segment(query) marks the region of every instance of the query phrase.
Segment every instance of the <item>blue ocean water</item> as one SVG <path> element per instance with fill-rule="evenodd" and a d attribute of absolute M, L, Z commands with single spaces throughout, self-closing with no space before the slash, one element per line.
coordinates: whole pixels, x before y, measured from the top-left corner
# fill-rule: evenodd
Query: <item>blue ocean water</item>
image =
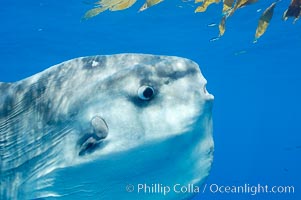
<path fill-rule="evenodd" d="M 190 58 L 199 64 L 204 75 L 208 81 L 207 89 L 216 96 L 213 109 L 215 150 L 213 167 L 206 183 L 208 187 L 215 184 L 222 186 L 258 185 L 279 186 L 294 186 L 294 193 L 264 193 L 258 195 L 213 192 L 205 191 L 194 199 L 301 199 L 301 138 L 300 115 L 301 111 L 300 78 L 301 23 L 292 24 L 292 19 L 285 22 L 280 19 L 291 1 L 285 0 L 278 3 L 272 21 L 265 34 L 256 44 L 252 42 L 260 13 L 274 1 L 262 1 L 237 11 L 227 22 L 227 30 L 223 37 L 215 41 L 209 41 L 218 35 L 218 28 L 207 25 L 214 23 L 219 24 L 221 5 L 211 5 L 205 13 L 194 13 L 195 4 L 174 0 L 166 1 L 144 12 L 136 13 L 143 1 L 139 1 L 132 8 L 118 12 L 105 12 L 88 21 L 81 21 L 81 16 L 93 6 L 83 1 L 51 1 L 47 0 L 29 1 L 3 1 L 0 8 L 0 81 L 7 82 L 20 80 L 43 70 L 53 65 L 76 57 L 99 54 L 109 54 L 129 52 L 174 55 Z"/>

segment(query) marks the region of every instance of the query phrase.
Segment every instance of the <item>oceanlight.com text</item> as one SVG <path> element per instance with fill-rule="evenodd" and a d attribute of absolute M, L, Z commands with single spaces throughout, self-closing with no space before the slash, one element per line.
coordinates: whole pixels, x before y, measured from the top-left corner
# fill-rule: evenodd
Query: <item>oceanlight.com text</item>
<path fill-rule="evenodd" d="M 238 186 L 233 186 L 235 185 L 230 186 L 214 184 L 205 184 L 204 187 L 204 192 L 208 191 L 207 190 L 211 193 L 230 194 L 247 194 L 254 195 L 266 193 L 269 194 L 294 194 L 295 191 L 295 187 L 286 185 L 287 186 L 272 186 L 259 184 L 255 185 L 246 184 Z"/>

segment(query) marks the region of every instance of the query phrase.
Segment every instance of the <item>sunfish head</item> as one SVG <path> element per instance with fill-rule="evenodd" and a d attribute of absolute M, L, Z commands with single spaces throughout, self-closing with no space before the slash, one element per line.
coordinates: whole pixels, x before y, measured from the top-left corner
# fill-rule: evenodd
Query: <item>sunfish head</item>
<path fill-rule="evenodd" d="M 177 192 L 181 187 L 193 183 L 195 187 L 200 186 L 208 175 L 213 158 L 213 147 L 211 109 L 214 97 L 206 91 L 206 79 L 202 75 L 198 65 L 190 60 L 178 57 L 135 54 L 117 54 L 119 55 L 85 57 L 71 60 L 49 69 L 42 73 L 38 79 L 49 77 L 46 86 L 46 93 L 51 96 L 52 115 L 54 126 L 58 123 L 67 130 L 64 136 L 58 139 L 54 148 L 59 150 L 55 157 L 51 159 L 56 161 L 46 169 L 41 170 L 40 176 L 26 186 L 25 192 L 29 198 L 83 199 L 181 199 L 195 195 L 197 191 L 193 192 Z M 164 186 L 170 187 L 170 192 L 163 194 L 160 189 Z"/>
<path fill-rule="evenodd" d="M 146 145 L 163 143 L 175 138 L 187 136 L 192 132 L 196 133 L 193 140 L 202 139 L 206 135 L 208 128 L 212 126 L 203 125 L 205 119 L 211 118 L 211 109 L 213 96 L 206 91 L 206 81 L 202 75 L 197 64 L 187 59 L 175 57 L 144 55 L 127 54 L 106 57 L 82 58 L 83 66 L 91 71 L 88 76 L 78 77 L 77 81 L 81 82 L 82 88 L 74 88 L 77 94 L 75 102 L 70 106 L 76 105 L 77 115 L 77 119 L 76 123 L 80 123 L 84 124 L 92 120 L 95 116 L 102 118 L 108 128 L 108 134 L 104 141 L 105 145 L 98 151 L 93 152 L 96 154 L 107 155 L 123 152 L 136 148 L 145 147 Z M 77 97 L 82 95 L 84 98 Z"/>

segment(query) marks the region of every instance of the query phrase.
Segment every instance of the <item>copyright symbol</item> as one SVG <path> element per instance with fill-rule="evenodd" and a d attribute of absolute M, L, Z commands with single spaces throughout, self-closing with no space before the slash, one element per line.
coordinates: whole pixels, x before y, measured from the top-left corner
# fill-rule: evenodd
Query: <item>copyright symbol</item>
<path fill-rule="evenodd" d="M 129 183 L 126 187 L 126 191 L 129 192 L 133 192 L 134 190 L 134 185 L 130 184 Z"/>

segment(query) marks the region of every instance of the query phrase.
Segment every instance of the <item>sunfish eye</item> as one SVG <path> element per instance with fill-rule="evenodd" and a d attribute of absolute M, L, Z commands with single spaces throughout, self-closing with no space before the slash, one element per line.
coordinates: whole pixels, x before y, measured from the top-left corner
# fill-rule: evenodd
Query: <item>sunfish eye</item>
<path fill-rule="evenodd" d="M 154 89 L 150 86 L 141 86 L 138 90 L 138 97 L 142 100 L 149 100 L 153 97 L 154 93 Z"/>

